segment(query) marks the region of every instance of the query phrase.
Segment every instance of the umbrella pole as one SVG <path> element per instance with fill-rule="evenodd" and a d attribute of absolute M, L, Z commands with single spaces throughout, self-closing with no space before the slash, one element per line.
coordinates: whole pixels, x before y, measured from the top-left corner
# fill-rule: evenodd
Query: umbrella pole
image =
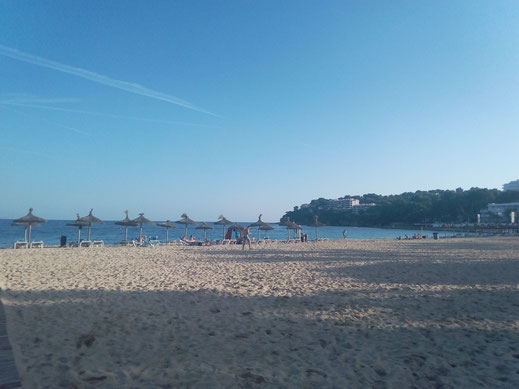
<path fill-rule="evenodd" d="M 142 222 L 140 225 L 140 229 L 139 242 L 142 243 Z"/>
<path fill-rule="evenodd" d="M 28 246 L 30 247 L 31 240 L 31 236 L 32 224 L 29 224 L 28 227 Z"/>
<path fill-rule="evenodd" d="M 222 240 L 225 240 L 225 224 L 223 224 L 223 231 Z"/>
<path fill-rule="evenodd" d="M 166 228 L 166 243 L 168 243 L 168 232 L 169 228 L 167 226 Z"/>
<path fill-rule="evenodd" d="M 88 233 L 88 241 L 92 240 L 91 239 L 91 224 L 89 224 Z"/>
<path fill-rule="evenodd" d="M 316 241 L 318 240 L 318 229 L 319 228 L 315 227 L 315 231 Z"/>
<path fill-rule="evenodd" d="M 127 236 L 128 232 L 128 226 L 126 226 L 125 229 L 125 239 L 126 243 L 128 240 Z"/>
<path fill-rule="evenodd" d="M 290 229 L 287 229 L 288 233 L 288 240 L 290 240 Z"/>
<path fill-rule="evenodd" d="M 24 241 L 27 242 L 27 228 L 28 230 L 27 226 L 25 226 L 24 231 Z"/>
<path fill-rule="evenodd" d="M 206 240 L 206 231 L 204 228 L 204 243 Z"/>
<path fill-rule="evenodd" d="M 258 226 L 258 243 L 260 240 L 260 226 Z"/>
<path fill-rule="evenodd" d="M 185 233 L 184 240 L 188 239 L 187 238 L 187 224 L 185 224 Z"/>
<path fill-rule="evenodd" d="M 78 238 L 77 240 L 79 246 L 80 240 L 81 229 L 79 226 L 78 228 Z"/>

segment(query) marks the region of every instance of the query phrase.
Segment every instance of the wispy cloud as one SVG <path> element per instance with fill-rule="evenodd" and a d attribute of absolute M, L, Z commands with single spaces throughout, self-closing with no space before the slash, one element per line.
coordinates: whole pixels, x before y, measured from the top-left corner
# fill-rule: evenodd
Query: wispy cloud
<path fill-rule="evenodd" d="M 37 104 L 25 103 L 19 103 L 15 101 L 9 100 L 0 100 L 0 105 L 15 106 L 20 107 L 35 108 L 49 110 L 83 114 L 95 116 L 101 116 L 114 118 L 121 119 L 126 119 L 159 123 L 166 124 L 189 126 L 195 127 L 216 128 L 222 128 L 219 126 L 207 125 L 203 124 L 179 121 L 173 121 L 149 118 L 138 117 L 113 114 L 96 112 L 81 110 L 66 108 Z"/>
<path fill-rule="evenodd" d="M 60 127 L 76 133 L 79 134 L 88 136 L 92 134 L 85 131 L 70 126 L 55 122 L 39 117 L 38 116 L 38 120 L 48 123 L 52 125 Z M 10 111 L 20 114 L 28 116 L 32 116 L 28 114 L 27 113 L 16 110 L 9 107 L 4 106 L 0 106 L 3 108 Z"/>
<path fill-rule="evenodd" d="M 1 150 L 17 154 L 24 154 L 31 155 L 48 159 L 55 160 L 52 156 L 42 153 L 29 150 L 22 149 L 13 147 L 6 147 L 0 146 L 0 150 Z"/>
<path fill-rule="evenodd" d="M 76 103 L 80 101 L 79 99 L 66 97 L 64 98 L 49 98 L 36 96 L 28 94 L 20 94 L 11 93 L 7 94 L 0 95 L 0 102 L 12 104 L 53 104 L 72 103 Z"/>
<path fill-rule="evenodd" d="M 0 55 L 2 55 L 17 60 L 29 63 L 61 72 L 70 74 L 104 85 L 139 95 L 163 101 L 193 110 L 214 116 L 219 116 L 215 114 L 184 100 L 178 98 L 164 93 L 153 90 L 139 84 L 115 79 L 81 68 L 75 67 L 60 63 L 27 53 L 2 45 L 0 45 Z"/>

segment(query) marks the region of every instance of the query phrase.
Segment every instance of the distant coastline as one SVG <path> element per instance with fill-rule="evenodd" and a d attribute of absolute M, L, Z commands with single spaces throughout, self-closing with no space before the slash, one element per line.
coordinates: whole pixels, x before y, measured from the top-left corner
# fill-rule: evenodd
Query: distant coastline
<path fill-rule="evenodd" d="M 512 190 L 502 191 L 496 189 L 476 188 L 465 190 L 459 188 L 454 190 L 436 190 L 408 192 L 397 195 L 388 195 L 366 194 L 359 196 L 353 196 L 347 195 L 337 199 L 329 199 L 321 198 L 313 200 L 309 203 L 294 207 L 293 211 L 287 211 L 280 221 L 290 220 L 299 224 L 311 225 L 317 216 L 320 223 L 333 226 L 351 226 L 381 228 L 390 228 L 417 227 L 458 230 L 464 230 L 468 226 L 476 224 L 481 228 L 484 224 L 488 229 L 503 228 L 510 222 L 510 212 L 519 215 L 519 191 Z M 500 214 L 486 211 L 489 204 L 506 204 L 508 208 Z"/>

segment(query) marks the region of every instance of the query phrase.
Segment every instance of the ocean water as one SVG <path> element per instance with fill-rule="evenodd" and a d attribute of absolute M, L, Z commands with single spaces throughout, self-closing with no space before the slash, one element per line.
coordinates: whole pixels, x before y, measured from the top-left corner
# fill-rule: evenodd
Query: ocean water
<path fill-rule="evenodd" d="M 343 230 L 347 230 L 347 238 L 356 239 L 394 239 L 400 236 L 411 236 L 417 232 L 432 238 L 432 231 L 388 229 L 357 227 L 345 227 L 326 226 L 318 228 L 319 238 L 343 239 Z M 32 228 L 32 241 L 44 241 L 46 245 L 59 245 L 61 236 L 67 236 L 67 242 L 77 241 L 78 233 L 78 228 L 65 225 L 72 221 L 50 220 L 48 222 Z M 102 224 L 93 224 L 91 232 L 91 240 L 102 240 L 107 244 L 115 244 L 124 239 L 125 228 L 115 224 L 115 221 L 106 221 Z M 15 241 L 24 241 L 24 226 L 12 226 L 12 220 L 0 219 L 0 248 L 12 247 Z M 143 235 L 165 241 L 166 237 L 166 229 L 155 225 L 143 225 Z M 274 224 L 270 224 L 275 229 L 268 232 L 269 238 L 279 240 L 287 239 L 287 228 Z M 184 225 L 179 225 L 174 229 L 169 229 L 169 241 L 176 240 L 184 236 Z M 222 239 L 222 225 L 214 225 L 214 230 L 207 230 L 207 238 L 211 240 Z M 128 227 L 128 240 L 139 238 L 139 227 Z M 197 230 L 192 226 L 188 226 L 188 236 L 193 235 L 199 239 L 203 239 L 203 230 Z M 309 241 L 315 239 L 315 228 L 303 226 L 302 232 L 307 233 Z M 81 240 L 87 240 L 87 228 L 82 228 L 81 233 Z M 256 227 L 251 227 L 252 237 L 258 237 L 258 231 Z M 242 225 L 247 226 L 252 222 L 243 222 Z M 265 231 L 261 231 L 261 237 L 265 237 Z"/>

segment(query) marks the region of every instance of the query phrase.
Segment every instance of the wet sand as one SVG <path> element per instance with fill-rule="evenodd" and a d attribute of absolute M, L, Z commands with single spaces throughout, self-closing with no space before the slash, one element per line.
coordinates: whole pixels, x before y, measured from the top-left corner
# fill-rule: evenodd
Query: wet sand
<path fill-rule="evenodd" d="M 241 247 L 182 247 L 0 250 L 0 294 L 7 317 L 7 327 L 22 382 L 26 388 L 200 387 L 403 388 L 519 387 L 519 238 L 485 238 L 411 241 L 351 240 L 269 246 L 241 252 Z"/>

